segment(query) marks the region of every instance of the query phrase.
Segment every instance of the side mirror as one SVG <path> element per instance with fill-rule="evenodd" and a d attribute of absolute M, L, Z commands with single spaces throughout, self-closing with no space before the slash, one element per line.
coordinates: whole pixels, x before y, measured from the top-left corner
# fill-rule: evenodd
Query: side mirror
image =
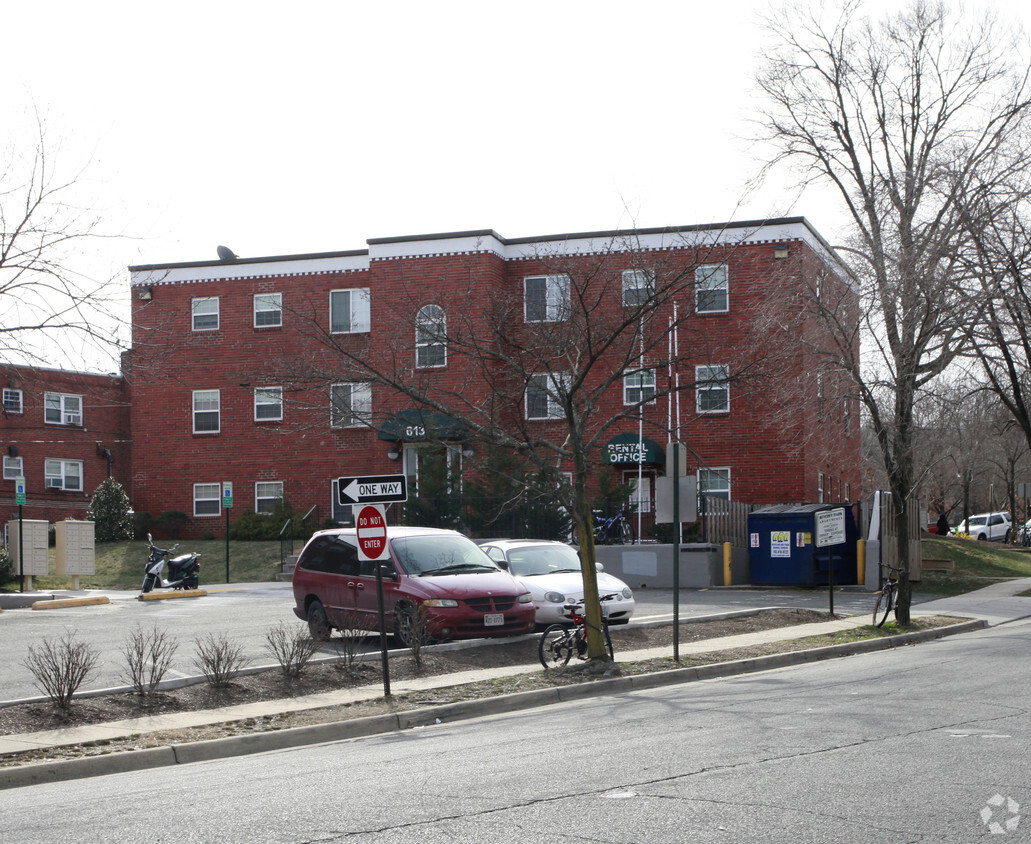
<path fill-rule="evenodd" d="M 380 575 L 383 579 L 398 580 L 399 576 L 396 570 L 392 566 L 384 565 L 379 565 L 378 570 Z"/>
<path fill-rule="evenodd" d="M 500 569 L 507 572 L 510 572 L 510 567 L 509 563 L 505 560 L 492 560 L 498 567 Z"/>
<path fill-rule="evenodd" d="M 148 543 L 152 544 L 153 543 L 152 534 L 150 533 L 147 534 Z"/>
<path fill-rule="evenodd" d="M 604 567 L 602 563 L 596 561 L 595 566 L 597 572 L 602 572 L 604 571 Z"/>

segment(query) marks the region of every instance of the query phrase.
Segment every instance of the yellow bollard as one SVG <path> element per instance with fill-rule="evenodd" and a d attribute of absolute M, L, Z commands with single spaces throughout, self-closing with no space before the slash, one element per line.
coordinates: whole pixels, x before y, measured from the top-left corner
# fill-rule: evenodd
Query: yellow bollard
<path fill-rule="evenodd" d="M 725 541 L 723 547 L 724 586 L 732 586 L 732 570 L 731 566 L 732 552 L 731 554 L 732 547 L 731 543 Z"/>
<path fill-rule="evenodd" d="M 861 586 L 865 584 L 866 569 L 865 552 L 866 540 L 857 540 L 857 583 Z"/>

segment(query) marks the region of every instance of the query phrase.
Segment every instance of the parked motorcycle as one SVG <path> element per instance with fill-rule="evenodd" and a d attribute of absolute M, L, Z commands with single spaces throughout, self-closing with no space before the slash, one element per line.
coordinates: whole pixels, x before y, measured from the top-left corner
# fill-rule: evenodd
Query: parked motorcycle
<path fill-rule="evenodd" d="M 145 573 L 141 589 L 141 593 L 147 593 L 156 588 L 183 590 L 197 589 L 199 584 L 200 553 L 194 552 L 167 559 L 179 546 L 178 543 L 169 549 L 161 549 L 154 545 L 151 534 L 148 534 L 148 546 L 149 556 L 145 568 Z M 167 561 L 169 580 L 163 580 L 163 572 Z"/>

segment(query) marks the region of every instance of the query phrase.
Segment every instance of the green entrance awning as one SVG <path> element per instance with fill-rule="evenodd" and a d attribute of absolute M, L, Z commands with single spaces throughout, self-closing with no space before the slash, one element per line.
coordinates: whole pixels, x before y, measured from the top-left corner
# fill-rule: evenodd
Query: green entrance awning
<path fill-rule="evenodd" d="M 602 448 L 602 462 L 607 465 L 612 464 L 665 464 L 665 453 L 663 447 L 653 440 L 647 437 L 642 437 L 637 434 L 626 433 L 615 436 Z"/>
<path fill-rule="evenodd" d="M 412 408 L 390 416 L 379 428 L 377 435 L 380 440 L 413 442 L 424 441 L 466 439 L 468 431 L 465 424 L 445 414 L 434 410 Z"/>

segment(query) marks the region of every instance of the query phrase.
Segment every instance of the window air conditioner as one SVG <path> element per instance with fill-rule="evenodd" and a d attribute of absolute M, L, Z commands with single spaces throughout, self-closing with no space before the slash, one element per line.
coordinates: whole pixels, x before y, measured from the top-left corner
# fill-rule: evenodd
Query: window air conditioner
<path fill-rule="evenodd" d="M 61 478 L 51 477 L 53 478 L 47 478 L 47 487 L 52 488 L 63 488 L 63 479 Z"/>

